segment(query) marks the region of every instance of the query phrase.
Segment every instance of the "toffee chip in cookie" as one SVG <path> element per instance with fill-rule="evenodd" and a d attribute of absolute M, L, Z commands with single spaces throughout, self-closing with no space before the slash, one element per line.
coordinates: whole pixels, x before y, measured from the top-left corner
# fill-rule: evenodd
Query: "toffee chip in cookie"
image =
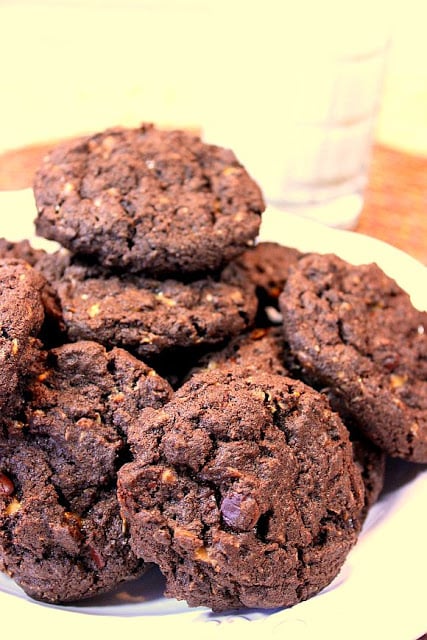
<path fill-rule="evenodd" d="M 56 241 L 74 253 L 89 255 L 105 266 L 160 277 L 218 270 L 253 243 L 258 234 L 262 212 L 265 207 L 260 189 L 238 161 L 232 151 L 202 142 L 200 138 L 188 132 L 176 130 L 160 130 L 151 125 L 145 124 L 135 129 L 116 128 L 65 143 L 49 153 L 35 176 L 34 191 L 38 212 L 35 222 L 37 234 Z"/>
<path fill-rule="evenodd" d="M 123 581 L 141 575 L 145 565 L 132 551 L 116 498 L 116 476 L 121 465 L 130 458 L 126 434 L 130 426 L 138 423 L 141 410 L 148 406 L 158 408 L 171 398 L 172 391 L 168 384 L 149 367 L 120 348 L 108 352 L 99 343 L 81 342 L 64 345 L 46 352 L 36 375 L 27 381 L 25 410 L 20 421 L 11 420 L 3 426 L 3 433 L 0 440 L 0 565 L 32 598 L 54 603 L 76 601 L 109 591 Z"/>
<path fill-rule="evenodd" d="M 234 367 L 229 370 L 216 369 L 193 375 L 160 410 L 146 409 L 141 414 L 141 428 L 129 430 L 129 441 L 135 459 L 121 467 L 118 474 L 118 495 L 123 516 L 129 526 L 132 547 L 137 556 L 158 564 L 166 579 L 166 595 L 187 601 L 190 606 L 206 606 L 219 611 L 245 607 L 266 608 L 291 606 L 317 593 L 338 574 L 360 531 L 364 492 L 360 471 L 353 461 L 353 453 L 347 430 L 336 413 L 332 412 L 325 397 L 301 382 L 273 374 L 248 375 L 247 371 Z"/>
<path fill-rule="evenodd" d="M 333 407 L 344 416 L 348 416 L 367 438 L 391 456 L 415 462 L 427 462 L 427 312 L 415 309 L 407 293 L 403 290 L 375 264 L 354 266 L 333 255 L 312 255 L 302 258 L 289 276 L 280 300 L 285 338 L 305 380 L 328 393 Z"/>

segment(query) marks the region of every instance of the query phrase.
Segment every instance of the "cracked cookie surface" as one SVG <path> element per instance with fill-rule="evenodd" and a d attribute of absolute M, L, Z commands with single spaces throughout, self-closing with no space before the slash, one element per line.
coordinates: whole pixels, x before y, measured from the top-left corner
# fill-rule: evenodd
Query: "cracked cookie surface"
<path fill-rule="evenodd" d="M 256 287 L 256 292 L 259 299 L 260 307 L 260 315 L 266 307 L 278 308 L 278 302 L 279 296 L 282 292 L 288 275 L 289 270 L 304 254 L 296 248 L 285 246 L 275 242 L 268 242 L 266 241 L 257 243 L 253 248 L 248 249 L 237 259 L 237 263 L 246 270 L 250 278 L 254 283 Z"/>
<path fill-rule="evenodd" d="M 232 151 L 203 143 L 199 137 L 184 131 L 159 130 L 153 126 L 145 124 L 135 129 L 116 128 L 63 144 L 48 154 L 35 177 L 34 190 L 38 213 L 35 223 L 38 234 L 56 241 L 73 252 L 92 256 L 103 265 L 151 275 L 155 277 L 218 270 L 252 244 L 258 233 L 264 204 L 260 189 L 237 160 Z"/>
<path fill-rule="evenodd" d="M 80 342 L 59 347 L 47 352 L 37 374 L 27 383 L 25 412 L 19 420 L 5 422 L 0 440 L 0 566 L 33 598 L 53 603 L 75 601 L 109 591 L 123 581 L 140 576 L 146 566 L 132 551 L 116 497 L 116 472 L 129 457 L 126 434 L 131 424 L 137 422 L 142 408 L 147 406 L 160 407 L 171 395 L 171 388 L 153 370 L 123 350 L 115 349 L 108 352 L 98 343 Z"/>
<path fill-rule="evenodd" d="M 200 279 L 183 282 L 174 279 L 158 280 L 135 275 L 115 275 L 96 265 L 92 265 L 74 260 L 69 265 L 69 257 L 63 252 L 45 258 L 42 270 L 48 273 L 61 302 L 64 320 L 70 340 L 87 339 L 97 341 L 107 346 L 118 346 L 126 348 L 140 357 L 151 361 L 177 349 L 191 349 L 208 345 L 214 345 L 249 328 L 252 324 L 256 313 L 257 302 L 253 286 L 242 269 L 231 263 L 215 276 L 206 276 Z"/>
<path fill-rule="evenodd" d="M 290 606 L 315 594 L 337 575 L 360 530 L 364 493 L 360 472 L 354 463 L 347 431 L 338 416 L 331 411 L 325 397 L 302 383 L 279 375 L 259 373 L 254 377 L 236 366 L 227 371 L 219 369 L 196 374 L 177 391 L 171 401 L 159 410 L 143 410 L 140 430 L 130 429 L 129 440 L 134 459 L 121 468 L 118 475 L 118 496 L 123 514 L 129 526 L 133 549 L 138 556 L 157 563 L 166 577 L 166 595 L 185 600 L 192 606 L 206 606 L 218 611 L 249 607 L 268 608 Z"/>
<path fill-rule="evenodd" d="M 257 375 L 261 372 L 286 376 L 295 379 L 300 379 L 299 372 L 291 358 L 288 347 L 284 339 L 282 327 L 278 326 L 256 328 L 233 339 L 222 349 L 205 354 L 188 374 L 187 378 L 199 371 L 203 370 L 207 371 L 219 368 L 225 369 L 236 366 L 244 368 L 247 374 Z M 349 432 L 350 439 L 353 445 L 354 459 L 360 468 L 365 489 L 365 499 L 364 518 L 377 500 L 383 487 L 385 475 L 386 454 L 361 433 L 349 419 L 345 419 L 344 423 Z"/>
<path fill-rule="evenodd" d="M 408 295 L 375 264 L 353 266 L 334 255 L 312 255 L 300 259 L 297 266 L 289 276 L 280 300 L 285 338 L 304 378 L 315 386 L 327 392 L 333 407 L 343 415 L 348 416 L 365 435 L 389 455 L 417 462 L 427 462 L 427 312 L 415 309 Z"/>
<path fill-rule="evenodd" d="M 4 410 L 10 410 L 20 403 L 19 390 L 21 378 L 27 369 L 31 368 L 31 362 L 36 355 L 40 345 L 38 340 L 44 324 L 47 319 L 57 319 L 59 324 L 60 311 L 53 292 L 44 277 L 23 260 L 10 257 L 0 259 L 0 406 Z"/>

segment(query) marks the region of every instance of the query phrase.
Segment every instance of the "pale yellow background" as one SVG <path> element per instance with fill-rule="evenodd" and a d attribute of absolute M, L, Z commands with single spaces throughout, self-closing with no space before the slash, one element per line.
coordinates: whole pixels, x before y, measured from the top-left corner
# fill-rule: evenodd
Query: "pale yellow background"
<path fill-rule="evenodd" d="M 204 47 L 214 47 L 220 63 L 226 65 L 233 52 L 223 49 L 208 23 L 202 32 L 199 28 L 203 6 L 208 0 L 169 1 L 165 0 L 114 2 L 87 1 L 51 2 L 0 2 L 0 151 L 36 142 L 59 138 L 76 133 L 97 130 L 116 124 L 132 125 L 144 120 L 181 126 L 199 126 L 204 108 L 215 109 L 215 103 L 203 104 L 203 86 L 207 80 L 202 52 Z M 389 21 L 392 40 L 383 98 L 376 134 L 378 140 L 399 148 L 427 155 L 427 0 L 392 0 L 384 5 L 384 20 Z M 236 42 L 245 31 L 244 2 L 230 0 L 229 5 L 241 6 L 241 34 L 236 33 Z M 117 18 L 116 7 L 128 11 L 125 29 Z M 150 29 L 144 30 L 144 14 L 150 15 Z M 325 17 L 323 28 L 328 28 L 331 20 Z M 218 95 L 218 100 L 226 99 L 225 95 Z M 109 4 L 110 10 L 106 11 L 103 4 Z M 373 0 L 372 6 L 380 6 Z"/>

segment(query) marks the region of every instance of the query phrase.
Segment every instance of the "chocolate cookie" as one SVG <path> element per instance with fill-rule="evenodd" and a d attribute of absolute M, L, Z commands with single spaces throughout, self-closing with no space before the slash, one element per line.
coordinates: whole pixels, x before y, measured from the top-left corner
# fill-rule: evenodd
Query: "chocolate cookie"
<path fill-rule="evenodd" d="M 137 577 L 144 572 L 144 563 L 131 552 L 127 535 L 123 533 L 123 526 L 115 493 L 112 489 L 99 489 L 96 497 L 83 513 L 71 510 L 62 500 L 60 488 L 52 479 L 52 471 L 48 454 L 37 446 L 21 440 L 0 444 L 0 568 L 11 576 L 27 594 L 35 599 L 53 603 L 67 602 L 84 598 L 107 591 L 125 580 Z"/>
<path fill-rule="evenodd" d="M 0 259 L 9 258 L 13 258 L 26 261 L 32 266 L 35 266 L 39 259 L 40 259 L 47 253 L 42 249 L 34 248 L 27 239 L 19 241 L 11 241 L 5 238 L 0 238 Z"/>
<path fill-rule="evenodd" d="M 30 266 L 26 261 L 11 258 L 0 259 L 0 406 L 3 410 L 8 407 L 15 406 L 18 401 L 18 397 L 15 393 L 19 385 L 21 375 L 29 368 L 39 346 L 38 340 L 47 316 L 54 317 L 59 320 L 61 314 L 54 295 L 44 277 Z"/>
<path fill-rule="evenodd" d="M 417 462 L 427 462 L 427 314 L 414 308 L 408 295 L 375 264 L 353 266 L 333 255 L 312 255 L 302 258 L 289 276 L 280 300 L 285 337 L 305 379 L 330 394 L 334 407 L 344 415 L 348 415 L 366 436 L 389 455 Z"/>
<path fill-rule="evenodd" d="M 237 260 L 238 264 L 246 270 L 249 276 L 256 286 L 256 292 L 258 296 L 262 307 L 271 306 L 278 309 L 278 299 L 284 287 L 290 267 L 298 262 L 298 261 L 304 254 L 297 249 L 291 247 L 287 247 L 275 242 L 260 242 L 252 248 L 246 250 Z"/>
<path fill-rule="evenodd" d="M 208 606 L 215 610 L 227 610 L 244 607 L 268 608 L 290 606 L 315 594 L 337 575 L 360 530 L 364 493 L 360 472 L 354 463 L 348 433 L 337 414 L 332 412 L 325 397 L 302 383 L 282 376 L 260 373 L 252 376 L 234 366 L 228 370 L 217 369 L 195 375 L 176 392 L 172 400 L 159 410 L 145 409 L 141 415 L 141 429 L 130 428 L 128 435 L 135 459 L 123 466 L 118 473 L 118 495 L 123 515 L 129 526 L 132 546 L 137 556 L 157 563 L 166 577 L 166 595 L 185 600 L 192 606 Z"/>
<path fill-rule="evenodd" d="M 2 566 L 31 597 L 50 602 L 66 602 L 89 597 L 109 590 L 122 581 L 141 574 L 145 566 L 131 551 L 125 525 L 121 519 L 116 496 L 116 472 L 129 457 L 126 435 L 130 425 L 138 423 L 141 410 L 148 406 L 158 408 L 171 397 L 172 389 L 153 370 L 123 350 L 113 349 L 108 352 L 99 344 L 87 342 L 65 345 L 49 351 L 35 378 L 28 380 L 26 389 L 27 403 L 21 421 L 10 421 L 0 442 L 0 557 Z"/>
<path fill-rule="evenodd" d="M 203 143 L 199 137 L 184 131 L 159 130 L 145 123 L 138 129 L 113 129 L 63 144 L 52 151 L 45 159 L 35 178 L 34 191 L 38 212 L 35 223 L 38 234 L 57 241 L 74 253 L 90 255 L 103 265 L 158 277 L 217 270 L 251 245 L 258 234 L 261 214 L 265 207 L 260 190 L 230 150 Z"/>
<path fill-rule="evenodd" d="M 251 326 L 255 316 L 257 304 L 253 286 L 241 269 L 231 262 L 220 274 L 186 282 L 169 279 L 162 281 L 135 275 L 115 275 L 98 266 L 74 260 L 67 267 L 63 252 L 49 259 L 57 263 L 54 285 L 61 303 L 65 323 L 71 340 L 84 339 L 95 340 L 107 346 L 121 346 L 150 361 L 180 349 L 189 349 L 217 344 L 230 337 L 238 334 Z M 54 274 L 55 267 L 48 268 L 45 263 L 44 269 L 50 269 L 50 275 Z"/>
<path fill-rule="evenodd" d="M 217 351 L 206 353 L 189 373 L 188 378 L 195 373 L 220 368 L 229 368 L 234 366 L 243 367 L 247 374 L 256 375 L 260 372 L 277 374 L 299 379 L 299 370 L 295 367 L 287 345 L 284 340 L 282 328 L 278 326 L 256 328 L 233 339 L 223 348 Z M 384 452 L 362 435 L 347 416 L 344 423 L 349 432 L 349 436 L 353 446 L 355 462 L 359 465 L 365 489 L 365 497 L 364 518 L 378 497 L 384 485 L 386 456 Z"/>
<path fill-rule="evenodd" d="M 350 432 L 350 438 L 352 442 L 355 462 L 359 465 L 365 490 L 365 502 L 362 514 L 364 520 L 370 509 L 377 501 L 384 486 L 386 470 L 387 455 L 380 449 L 356 430 Z"/>
<path fill-rule="evenodd" d="M 203 355 L 198 361 L 189 375 L 202 370 L 212 370 L 218 368 L 236 366 L 243 367 L 249 372 L 254 374 L 259 371 L 281 375 L 289 375 L 285 365 L 285 345 L 281 327 L 257 327 L 248 332 L 243 333 L 230 340 L 225 346 L 216 351 L 211 351 Z"/>

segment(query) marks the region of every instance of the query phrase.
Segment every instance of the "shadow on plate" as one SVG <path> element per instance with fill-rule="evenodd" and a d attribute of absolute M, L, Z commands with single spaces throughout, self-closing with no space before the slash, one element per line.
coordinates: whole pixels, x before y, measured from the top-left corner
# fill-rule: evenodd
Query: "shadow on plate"
<path fill-rule="evenodd" d="M 412 481 L 421 473 L 427 471 L 427 464 L 423 464 L 407 462 L 403 460 L 388 458 L 387 460 L 386 467 L 384 487 L 379 498 L 380 500 L 391 493 L 399 490 Z"/>
<path fill-rule="evenodd" d="M 164 598 L 165 580 L 158 568 L 153 565 L 141 578 L 124 583 L 111 592 L 81 601 L 59 606 L 63 610 L 91 615 L 137 616 L 163 615 L 174 614 L 184 611 L 188 611 L 188 606 L 173 599 Z"/>

